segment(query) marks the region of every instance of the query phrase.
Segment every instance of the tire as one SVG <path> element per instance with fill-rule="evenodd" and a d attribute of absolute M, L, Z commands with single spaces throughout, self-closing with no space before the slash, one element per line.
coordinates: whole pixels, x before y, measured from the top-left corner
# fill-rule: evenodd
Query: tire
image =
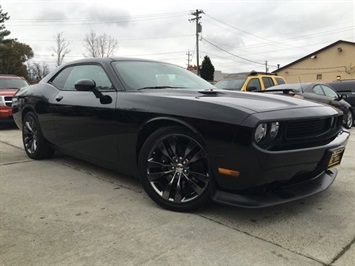
<path fill-rule="evenodd" d="M 343 122 L 343 126 L 347 129 L 350 129 L 352 127 L 354 120 L 353 114 L 352 113 L 350 109 L 346 114 L 344 114 Z"/>
<path fill-rule="evenodd" d="M 166 127 L 158 130 L 148 137 L 141 150 L 138 162 L 140 174 L 140 178 L 144 189 L 151 199 L 164 208 L 175 211 L 184 212 L 196 210 L 210 201 L 211 195 L 210 189 L 211 183 L 211 176 L 209 172 L 209 168 L 206 151 L 194 134 L 184 128 L 178 127 Z"/>
<path fill-rule="evenodd" d="M 30 112 L 24 116 L 22 130 L 22 137 L 25 150 L 29 158 L 37 160 L 49 158 L 53 156 L 54 150 L 43 136 L 38 119 L 37 118 L 34 113 Z"/>

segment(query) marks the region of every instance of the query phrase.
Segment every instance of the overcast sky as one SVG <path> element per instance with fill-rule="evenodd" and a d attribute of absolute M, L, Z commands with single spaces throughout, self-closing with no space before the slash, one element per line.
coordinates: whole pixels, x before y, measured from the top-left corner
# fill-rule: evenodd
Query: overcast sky
<path fill-rule="evenodd" d="M 248 1 L 236 0 L 223 1 L 147 0 L 119 0 L 111 1 L 107 0 L 85 1 L 65 0 L 58 1 L 52 0 L 1 0 L 3 12 L 8 12 L 10 19 L 5 24 L 6 28 L 11 31 L 10 37 L 31 46 L 35 55 L 33 59 L 36 62 L 45 62 L 51 66 L 56 63 L 53 55 L 54 35 L 63 31 L 65 40 L 70 41 L 70 54 L 65 57 L 65 62 L 83 58 L 87 52 L 83 45 L 83 39 L 92 28 L 98 35 L 106 33 L 117 39 L 120 47 L 114 55 L 118 56 L 146 58 L 173 63 L 186 68 L 189 50 L 192 54 L 192 64 L 196 64 L 196 53 L 195 24 L 187 21 L 192 18 L 191 12 L 197 9 L 203 10 L 201 22 L 203 28 L 199 44 L 200 48 L 200 64 L 206 54 L 210 57 L 215 69 L 228 73 L 254 70 L 265 71 L 265 61 L 269 66 L 269 71 L 276 70 L 276 64 L 285 65 L 339 40 L 355 42 L 355 0 L 320 0 L 316 1 L 270 0 Z"/>

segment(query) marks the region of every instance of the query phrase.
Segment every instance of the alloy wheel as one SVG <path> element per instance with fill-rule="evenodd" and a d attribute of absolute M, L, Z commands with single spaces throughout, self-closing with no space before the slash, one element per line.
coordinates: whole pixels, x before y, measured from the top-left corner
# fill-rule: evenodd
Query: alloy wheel
<path fill-rule="evenodd" d="M 38 144 L 38 128 L 36 122 L 32 116 L 27 116 L 25 122 L 24 120 L 23 136 L 23 140 L 26 151 L 30 154 L 34 154 L 37 150 Z"/>
<path fill-rule="evenodd" d="M 207 155 L 204 149 L 196 140 L 189 136 L 176 134 L 165 136 L 156 141 L 150 150 L 148 155 L 146 172 L 147 178 L 151 186 L 158 195 L 164 200 L 172 203 L 179 204 L 190 202 L 202 195 L 207 188 L 210 179 L 208 171 Z"/>

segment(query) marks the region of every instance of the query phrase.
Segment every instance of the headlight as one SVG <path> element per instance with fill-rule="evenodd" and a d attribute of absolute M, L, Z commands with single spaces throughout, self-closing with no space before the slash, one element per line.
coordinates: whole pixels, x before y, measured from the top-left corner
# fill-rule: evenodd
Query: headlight
<path fill-rule="evenodd" d="M 266 135 L 267 131 L 267 125 L 266 123 L 263 123 L 259 124 L 255 131 L 255 141 L 258 142 L 262 140 Z"/>
<path fill-rule="evenodd" d="M 270 131 L 270 137 L 273 139 L 275 139 L 279 131 L 279 122 L 273 122 L 272 124 L 271 122 Z"/>

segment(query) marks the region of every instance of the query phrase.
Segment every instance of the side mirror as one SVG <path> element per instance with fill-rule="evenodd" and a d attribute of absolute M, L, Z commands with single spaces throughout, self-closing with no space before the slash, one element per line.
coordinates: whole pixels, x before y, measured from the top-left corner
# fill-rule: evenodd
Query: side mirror
<path fill-rule="evenodd" d="M 346 94 L 340 94 L 339 97 L 340 101 L 342 98 L 344 100 L 348 98 L 348 95 Z"/>
<path fill-rule="evenodd" d="M 96 82 L 94 80 L 90 80 L 83 79 L 79 80 L 75 83 L 75 89 L 78 91 L 93 91 L 96 87 Z"/>
<path fill-rule="evenodd" d="M 103 95 L 101 91 L 99 91 L 96 87 L 96 83 L 94 80 L 84 79 L 80 79 L 82 80 L 78 80 L 75 84 L 75 89 L 78 91 L 91 91 L 94 93 L 95 97 L 100 99 L 100 103 L 103 104 L 108 104 L 112 103 L 112 99 L 111 97 L 107 95 Z"/>

